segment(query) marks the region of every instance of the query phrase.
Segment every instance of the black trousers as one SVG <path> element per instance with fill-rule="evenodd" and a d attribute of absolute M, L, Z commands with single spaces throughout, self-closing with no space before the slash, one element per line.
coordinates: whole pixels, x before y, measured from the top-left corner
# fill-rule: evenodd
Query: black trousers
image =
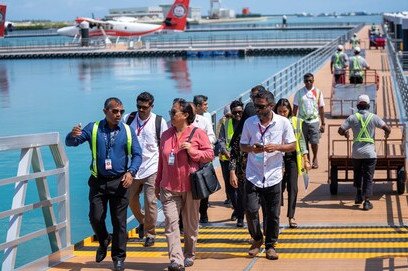
<path fill-rule="evenodd" d="M 350 76 L 350 84 L 362 84 L 363 82 L 363 77 L 361 76 Z"/>
<path fill-rule="evenodd" d="M 279 233 L 280 199 L 281 201 L 281 182 L 271 187 L 263 188 L 257 187 L 249 181 L 246 181 L 245 188 L 246 186 L 246 215 L 249 233 L 254 240 L 259 241 L 265 236 L 265 248 L 268 249 L 274 246 L 278 239 Z M 262 205 L 263 209 L 264 225 L 264 234 L 262 234 L 259 216 L 259 209 Z"/>
<path fill-rule="evenodd" d="M 291 152 L 288 156 L 288 152 L 284 157 L 284 161 L 285 169 L 284 175 L 282 181 L 282 206 L 283 204 L 283 193 L 287 188 L 288 196 L 288 201 L 287 218 L 294 218 L 297 199 L 298 191 L 298 176 L 296 156 L 296 151 L 293 155 Z"/>
<path fill-rule="evenodd" d="M 208 220 L 208 212 L 207 214 L 208 207 L 209 197 L 202 199 L 200 201 L 199 214 L 200 212 L 200 219 L 207 218 Z"/>
<path fill-rule="evenodd" d="M 238 208 L 238 189 L 234 188 L 230 183 L 230 178 L 229 161 L 221 161 L 220 159 L 220 163 L 222 171 L 223 177 L 225 184 L 225 188 L 227 195 L 228 199 L 230 199 L 234 210 L 236 215 L 237 215 L 236 212 Z"/>
<path fill-rule="evenodd" d="M 92 228 L 99 241 L 100 245 L 104 245 L 104 241 L 108 238 L 108 233 L 105 222 L 108 203 L 111 217 L 111 221 L 113 228 L 111 254 L 114 261 L 126 259 L 127 230 L 127 211 L 129 200 L 129 194 L 128 190 L 122 186 L 122 176 L 112 179 L 105 179 L 100 177 L 96 178 L 92 175 L 89 179 L 88 184 L 90 188 L 89 193 L 89 201 L 90 205 L 89 213 L 89 217 Z"/>
<path fill-rule="evenodd" d="M 368 159 L 352 159 L 353 166 L 354 180 L 354 185 L 358 190 L 362 190 L 362 194 L 363 198 L 368 199 L 372 196 L 373 192 L 373 178 L 375 170 L 377 159 L 375 158 Z"/>

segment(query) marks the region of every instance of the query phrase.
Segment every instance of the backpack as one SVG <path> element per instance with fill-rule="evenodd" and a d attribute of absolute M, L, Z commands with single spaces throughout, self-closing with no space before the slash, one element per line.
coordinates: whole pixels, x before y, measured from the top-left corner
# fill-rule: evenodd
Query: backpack
<path fill-rule="evenodd" d="M 155 123 L 156 137 L 157 145 L 160 146 L 160 136 L 161 128 L 162 116 L 158 115 L 156 115 Z M 130 113 L 126 122 L 127 125 L 130 125 L 136 117 L 137 111 L 134 111 Z"/>

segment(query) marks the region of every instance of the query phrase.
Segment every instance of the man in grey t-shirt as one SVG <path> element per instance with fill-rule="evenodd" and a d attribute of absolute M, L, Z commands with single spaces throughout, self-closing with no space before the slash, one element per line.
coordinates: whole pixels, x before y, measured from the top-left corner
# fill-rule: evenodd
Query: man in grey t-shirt
<path fill-rule="evenodd" d="M 369 210 L 374 208 L 369 199 L 372 194 L 373 179 L 377 158 L 374 141 L 375 137 L 375 127 L 385 130 L 385 138 L 388 138 L 391 131 L 390 129 L 380 117 L 368 111 L 370 107 L 370 98 L 366 95 L 360 95 L 358 98 L 357 108 L 358 112 L 348 117 L 341 126 L 338 131 L 339 134 L 349 138 L 349 129 L 351 128 L 353 132 L 353 140 L 352 155 L 354 178 L 354 185 L 357 189 L 357 193 L 355 201 L 356 204 L 362 204 L 364 198 L 363 210 Z"/>

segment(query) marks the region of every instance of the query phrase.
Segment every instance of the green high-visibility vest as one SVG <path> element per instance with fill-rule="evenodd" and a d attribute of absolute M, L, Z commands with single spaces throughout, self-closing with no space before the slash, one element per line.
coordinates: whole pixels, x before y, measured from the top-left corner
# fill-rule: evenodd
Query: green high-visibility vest
<path fill-rule="evenodd" d="M 352 59 L 352 67 L 351 71 L 352 73 L 351 75 L 359 76 L 363 76 L 364 75 L 364 71 L 360 64 L 359 57 L 361 56 L 354 56 Z"/>
<path fill-rule="evenodd" d="M 226 147 L 228 151 L 231 149 L 230 144 L 230 142 L 232 138 L 234 133 L 234 129 L 232 119 L 228 119 L 225 123 L 224 126 L 226 133 L 225 137 L 226 141 Z M 226 156 L 221 154 L 219 159 L 222 161 L 224 161 L 228 160 Z"/>
<path fill-rule="evenodd" d="M 294 130 L 294 134 L 296 139 L 296 157 L 298 174 L 301 175 L 304 169 L 304 168 L 301 150 L 300 145 L 300 140 L 303 135 L 303 133 L 301 129 L 303 120 L 294 116 L 290 118 L 291 122 L 291 123 Z"/>
<path fill-rule="evenodd" d="M 334 67 L 337 69 L 343 69 L 343 66 L 340 58 L 341 56 L 341 52 L 336 52 L 335 55 Z"/>
<path fill-rule="evenodd" d="M 360 131 L 357 136 L 354 140 L 354 142 L 359 142 L 374 143 L 374 139 L 370 136 L 368 132 L 367 127 L 374 115 L 373 113 L 368 113 L 368 116 L 364 121 L 362 115 L 359 113 L 355 113 L 355 114 L 361 125 L 361 127 Z"/>
<path fill-rule="evenodd" d="M 96 121 L 93 126 L 92 131 L 91 140 L 92 160 L 92 165 L 91 174 L 97 178 L 97 135 L 99 123 L 99 121 Z M 124 125 L 126 131 L 127 139 L 127 154 L 131 156 L 132 140 L 131 131 L 129 125 L 125 124 Z"/>

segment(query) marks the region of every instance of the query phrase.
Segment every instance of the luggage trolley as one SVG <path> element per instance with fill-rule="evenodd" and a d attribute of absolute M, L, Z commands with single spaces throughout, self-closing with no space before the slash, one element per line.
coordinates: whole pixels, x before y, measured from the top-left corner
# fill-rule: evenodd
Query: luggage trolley
<path fill-rule="evenodd" d="M 384 139 L 382 131 L 377 131 L 375 141 L 377 156 L 376 170 L 373 181 L 397 181 L 397 193 L 402 195 L 405 191 L 406 175 L 405 163 L 406 155 L 406 143 L 405 124 L 396 124 L 391 126 L 391 133 L 388 139 Z M 337 131 L 340 126 L 332 124 L 328 126 L 328 167 L 330 190 L 331 195 L 336 195 L 338 191 L 338 182 L 353 182 L 353 175 L 352 177 L 353 169 L 351 156 L 352 144 L 352 136 L 348 139 L 339 135 Z"/>

